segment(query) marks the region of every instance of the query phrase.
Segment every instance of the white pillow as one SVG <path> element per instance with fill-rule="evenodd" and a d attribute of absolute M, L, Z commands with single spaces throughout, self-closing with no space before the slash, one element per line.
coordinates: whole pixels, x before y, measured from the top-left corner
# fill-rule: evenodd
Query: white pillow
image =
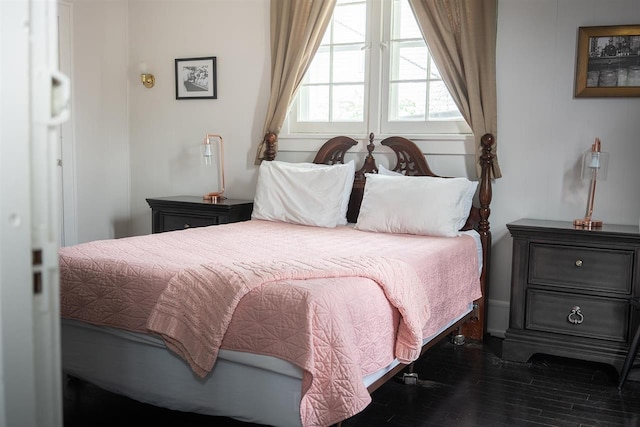
<path fill-rule="evenodd" d="M 289 163 L 278 161 L 263 161 L 259 169 L 252 218 L 323 227 L 334 227 L 346 220 L 346 208 L 348 204 L 348 195 L 345 202 L 344 190 L 348 187 L 350 192 L 354 175 L 354 165 L 316 165 Z"/>
<path fill-rule="evenodd" d="M 385 167 L 381 164 L 379 164 L 378 167 L 378 174 L 382 175 L 391 176 L 405 176 L 402 173 L 390 170 Z"/>
<path fill-rule="evenodd" d="M 438 236 L 457 236 L 466 222 L 478 183 L 464 178 L 444 178 L 417 176 L 388 176 L 377 174 L 365 174 L 366 178 L 363 199 L 355 228 L 360 230 Z"/>
<path fill-rule="evenodd" d="M 347 225 L 347 213 L 349 201 L 353 186 L 355 175 L 355 160 L 351 160 L 345 164 L 328 165 L 312 163 L 291 163 L 291 165 L 303 168 L 320 168 L 335 167 L 344 168 L 346 165 L 348 175 L 347 180 L 345 183 L 341 208 L 341 215 L 338 222 L 338 225 Z"/>
<path fill-rule="evenodd" d="M 463 201 L 465 205 L 467 211 L 470 212 L 473 202 L 473 198 L 476 191 L 477 183 L 474 185 L 470 185 L 467 194 L 463 197 Z M 402 173 L 390 170 L 385 167 L 380 163 L 378 169 L 378 174 L 382 175 L 391 176 L 406 176 Z M 461 222 L 458 229 L 462 229 L 466 223 L 467 218 L 465 217 Z"/>

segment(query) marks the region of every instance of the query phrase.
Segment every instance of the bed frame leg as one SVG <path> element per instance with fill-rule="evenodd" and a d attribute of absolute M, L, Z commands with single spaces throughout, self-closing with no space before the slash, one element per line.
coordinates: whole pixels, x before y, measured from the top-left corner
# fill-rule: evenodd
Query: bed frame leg
<path fill-rule="evenodd" d="M 455 345 L 459 346 L 464 345 L 465 341 L 465 337 L 462 333 L 462 331 L 460 327 L 459 326 L 457 330 L 452 336 L 452 343 Z"/>
<path fill-rule="evenodd" d="M 419 373 L 414 372 L 414 367 L 415 363 L 414 363 L 409 364 L 409 365 L 406 373 L 403 373 L 402 379 L 404 384 L 407 385 L 415 385 L 417 384 L 419 379 L 418 374 Z"/>
<path fill-rule="evenodd" d="M 407 385 L 417 385 L 418 383 L 419 378 L 417 373 L 413 372 L 407 372 L 409 373 L 404 373 L 402 379 L 404 384 Z"/>

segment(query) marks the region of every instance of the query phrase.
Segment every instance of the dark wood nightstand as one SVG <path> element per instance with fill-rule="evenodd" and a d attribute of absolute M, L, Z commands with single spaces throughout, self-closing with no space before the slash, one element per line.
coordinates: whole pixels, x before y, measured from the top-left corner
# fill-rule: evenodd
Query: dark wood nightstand
<path fill-rule="evenodd" d="M 605 225 L 601 228 L 591 230 L 577 229 L 569 222 L 522 219 L 507 225 L 513 237 L 513 247 L 510 322 L 503 344 L 503 358 L 507 360 L 526 361 L 535 353 L 541 353 L 606 363 L 620 370 L 629 347 L 630 337 L 640 319 L 638 313 L 630 309 L 629 299 L 640 294 L 640 234 L 637 226 Z"/>
<path fill-rule="evenodd" d="M 145 199 L 152 210 L 152 232 L 156 233 L 198 227 L 250 220 L 254 202 L 246 200 L 225 199 L 214 203 L 204 200 L 198 196 L 172 196 Z"/>

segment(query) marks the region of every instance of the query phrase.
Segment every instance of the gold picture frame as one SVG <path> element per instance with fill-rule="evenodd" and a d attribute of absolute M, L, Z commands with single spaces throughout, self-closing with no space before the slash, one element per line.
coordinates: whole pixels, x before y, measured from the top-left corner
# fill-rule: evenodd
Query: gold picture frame
<path fill-rule="evenodd" d="M 575 97 L 635 97 L 640 96 L 640 25 L 622 25 L 615 26 L 580 27 L 578 31 L 578 39 L 575 90 Z"/>

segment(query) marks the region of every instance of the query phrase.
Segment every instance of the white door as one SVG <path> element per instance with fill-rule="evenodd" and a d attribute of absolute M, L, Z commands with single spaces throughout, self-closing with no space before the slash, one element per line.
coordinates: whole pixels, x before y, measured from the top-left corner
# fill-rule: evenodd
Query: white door
<path fill-rule="evenodd" d="M 0 346 L 0 425 L 10 427 L 62 427 L 61 371 L 59 341 L 59 283 L 57 247 L 58 231 L 57 172 L 56 168 L 57 136 L 59 126 L 66 116 L 64 106 L 68 97 L 68 80 L 57 72 L 56 3 L 50 0 L 0 1 L 0 312 L 1 341 Z"/>
<path fill-rule="evenodd" d="M 0 258 L 0 309 L 2 333 L 2 377 L 4 393 L 3 410 L 0 420 L 3 426 L 13 427 L 18 425 L 35 426 L 35 390 L 33 331 L 31 276 L 30 258 L 31 254 L 29 167 L 29 83 L 29 34 L 23 30 L 29 18 L 29 2 L 0 2 L 0 155 Z"/>
<path fill-rule="evenodd" d="M 30 0 L 31 44 L 31 174 L 31 242 L 32 246 L 33 290 L 34 370 L 36 382 L 36 420 L 38 426 L 62 426 L 62 388 L 61 383 L 58 249 L 60 201 L 58 197 L 58 168 L 56 161 L 59 156 L 59 128 L 69 117 L 68 107 L 70 92 L 69 79 L 59 71 L 58 61 L 59 57 L 57 3 L 53 0 Z"/>

